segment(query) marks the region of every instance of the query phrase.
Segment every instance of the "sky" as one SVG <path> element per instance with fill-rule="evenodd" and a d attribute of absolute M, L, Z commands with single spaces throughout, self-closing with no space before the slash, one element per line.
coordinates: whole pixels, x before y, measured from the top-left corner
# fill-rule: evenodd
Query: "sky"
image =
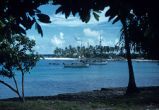
<path fill-rule="evenodd" d="M 27 31 L 27 36 L 36 41 L 36 45 L 34 49 L 40 54 L 53 54 L 53 52 L 56 47 L 61 48 L 65 48 L 65 47 L 70 45 L 75 46 L 79 46 L 82 44 L 83 46 L 94 45 L 92 46 L 99 45 L 99 40 L 101 35 L 102 39 L 102 45 L 105 46 L 114 46 L 118 41 L 120 37 L 121 22 L 118 22 L 114 24 L 113 24 L 110 22 L 108 22 L 108 18 L 104 17 L 106 10 L 107 12 L 108 8 L 106 8 L 100 13 L 99 14 L 100 16 L 99 21 L 96 21 L 94 17 L 92 15 L 90 20 L 88 23 L 84 23 L 80 20 L 78 15 L 75 17 L 72 16 L 72 14 L 69 18 L 65 19 L 65 16 L 60 13 L 59 14 L 55 14 L 55 12 L 58 7 L 59 6 L 47 5 L 44 5 L 39 7 L 39 9 L 44 13 L 50 16 L 51 20 L 51 23 L 49 24 L 40 23 L 41 26 L 43 31 L 44 36 L 42 38 L 41 35 L 35 30 L 35 26 L 31 27 L 33 28 Z"/>

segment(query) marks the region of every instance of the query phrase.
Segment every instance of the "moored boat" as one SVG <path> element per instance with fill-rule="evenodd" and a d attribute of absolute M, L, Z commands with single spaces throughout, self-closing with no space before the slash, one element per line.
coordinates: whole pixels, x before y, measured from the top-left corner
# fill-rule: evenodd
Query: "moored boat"
<path fill-rule="evenodd" d="M 94 58 L 92 59 L 88 59 L 84 61 L 88 63 L 91 65 L 105 65 L 109 62 L 105 59 L 98 58 Z"/>
<path fill-rule="evenodd" d="M 66 69 L 67 68 L 80 68 L 89 67 L 89 64 L 85 63 L 77 62 L 79 63 L 66 63 L 68 64 L 64 63 L 63 64 Z"/>
<path fill-rule="evenodd" d="M 92 62 L 91 65 L 105 65 L 109 62 L 105 61 L 94 61 L 96 62 Z"/>

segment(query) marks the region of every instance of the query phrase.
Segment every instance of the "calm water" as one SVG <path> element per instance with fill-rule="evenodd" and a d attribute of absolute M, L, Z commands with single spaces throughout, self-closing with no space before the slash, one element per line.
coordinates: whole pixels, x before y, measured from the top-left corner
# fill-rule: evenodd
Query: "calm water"
<path fill-rule="evenodd" d="M 25 81 L 25 95 L 28 96 L 43 96 L 54 95 L 62 93 L 85 91 L 86 91 L 103 88 L 104 87 L 126 87 L 128 82 L 128 75 L 127 62 L 125 61 L 109 61 L 107 65 L 92 65 L 88 68 L 64 68 L 62 64 L 62 63 L 67 61 L 61 60 L 41 60 L 37 65 L 30 73 L 31 74 L 26 74 Z M 137 86 L 159 86 L 159 66 L 158 62 L 144 61 L 138 62 L 134 61 L 133 63 L 134 67 L 135 75 Z M 12 91 L 0 84 L 0 98 L 5 98 L 16 97 L 16 95 Z M 48 63 L 53 63 L 56 62 L 60 63 L 60 65 L 51 65 Z M 12 82 L 7 79 L 5 79 L 1 77 L 0 78 L 8 82 L 8 84 Z M 20 79 L 20 76 L 15 76 Z M 18 81 L 19 83 L 20 85 L 20 81 Z"/>

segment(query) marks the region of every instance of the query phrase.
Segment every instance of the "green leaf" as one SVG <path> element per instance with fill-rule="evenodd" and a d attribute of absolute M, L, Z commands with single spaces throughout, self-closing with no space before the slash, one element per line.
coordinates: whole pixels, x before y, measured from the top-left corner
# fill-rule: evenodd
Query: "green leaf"
<path fill-rule="evenodd" d="M 117 15 L 111 15 L 108 20 L 108 22 L 109 22 Z"/>
<path fill-rule="evenodd" d="M 63 7 L 62 6 L 58 8 L 55 13 L 57 14 L 63 11 Z"/>
<path fill-rule="evenodd" d="M 82 22 L 88 23 L 90 19 L 90 11 L 85 9 L 82 11 L 81 10 L 79 14 L 81 21 L 82 19 Z"/>
<path fill-rule="evenodd" d="M 118 17 L 117 17 L 113 20 L 112 24 L 114 24 L 121 19 Z"/>
<path fill-rule="evenodd" d="M 99 15 L 97 13 L 93 12 L 94 17 L 98 22 L 99 20 Z"/>
<path fill-rule="evenodd" d="M 36 10 L 36 13 L 40 13 L 42 12 L 38 9 L 34 9 Z"/>
<path fill-rule="evenodd" d="M 50 18 L 48 15 L 44 14 L 37 14 L 37 17 L 40 19 L 37 19 L 41 22 L 46 23 L 51 23 Z"/>
<path fill-rule="evenodd" d="M 43 36 L 43 32 L 41 27 L 36 21 L 35 25 L 35 29 L 39 32 L 37 33 L 41 34 L 42 38 Z"/>
<path fill-rule="evenodd" d="M 26 35 L 26 30 L 24 29 L 20 26 L 13 24 L 12 26 L 12 30 L 14 30 L 14 33 L 17 33 Z"/>
<path fill-rule="evenodd" d="M 69 11 L 71 10 L 65 10 L 65 18 L 67 19 L 69 16 L 71 12 Z"/>
<path fill-rule="evenodd" d="M 84 23 L 88 23 L 90 19 L 90 14 L 88 14 L 84 21 L 86 22 Z"/>
<path fill-rule="evenodd" d="M 30 29 L 34 23 L 36 21 L 32 20 L 33 19 L 28 16 L 23 16 L 23 20 L 21 20 L 21 25 L 22 23 L 23 27 L 25 27 L 26 30 Z"/>
<path fill-rule="evenodd" d="M 72 10 L 72 15 L 75 16 L 78 11 L 76 10 Z"/>
<path fill-rule="evenodd" d="M 21 33 L 26 35 L 26 30 L 19 26 L 18 27 L 18 28 Z"/>
<path fill-rule="evenodd" d="M 112 11 L 110 8 L 109 10 L 107 10 L 106 14 L 105 12 L 105 17 L 107 17 L 111 15 Z"/>
<path fill-rule="evenodd" d="M 110 21 L 117 16 L 117 10 L 115 9 L 111 9 L 111 8 L 105 13 L 105 17 L 109 17 L 108 21 Z"/>

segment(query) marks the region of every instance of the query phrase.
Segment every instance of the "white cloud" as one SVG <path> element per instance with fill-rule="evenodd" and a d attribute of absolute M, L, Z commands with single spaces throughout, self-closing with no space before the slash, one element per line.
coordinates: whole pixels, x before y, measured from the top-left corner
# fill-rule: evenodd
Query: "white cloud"
<path fill-rule="evenodd" d="M 55 34 L 51 40 L 51 43 L 55 46 L 59 47 L 63 47 L 65 42 L 64 37 L 64 33 L 60 32 L 58 36 L 56 35 Z"/>
<path fill-rule="evenodd" d="M 83 31 L 84 35 L 90 37 L 94 37 L 98 39 L 99 41 L 100 37 L 100 36 L 103 32 L 103 30 L 98 30 L 100 31 L 89 29 L 91 28 L 84 28 Z M 102 37 L 102 39 L 103 39 L 103 38 Z"/>
<path fill-rule="evenodd" d="M 90 28 L 85 28 L 83 31 L 85 36 L 92 37 L 99 37 L 100 36 L 100 32 L 95 30 L 91 30 Z"/>
<path fill-rule="evenodd" d="M 62 39 L 64 39 L 63 35 L 64 37 L 64 33 L 60 32 L 60 39 L 64 40 Z"/>
<path fill-rule="evenodd" d="M 58 14 L 56 16 L 55 14 L 52 18 L 51 16 L 51 19 L 53 23 L 54 24 L 62 26 L 66 26 L 73 27 L 84 25 L 86 23 L 84 23 L 77 17 L 70 16 L 70 17 L 66 19 L 64 15 Z"/>
<path fill-rule="evenodd" d="M 40 25 L 48 27 L 53 27 L 57 25 L 60 26 L 75 27 L 81 26 L 86 24 L 84 23 L 77 17 L 70 16 L 70 17 L 66 19 L 64 15 L 60 14 L 55 15 L 57 14 L 52 14 L 54 15 L 50 16 L 51 20 L 51 23 L 50 24 L 40 23 Z"/>
<path fill-rule="evenodd" d="M 86 24 L 87 23 L 82 22 L 78 16 L 74 17 L 73 15 L 70 15 L 66 20 L 65 15 L 59 14 L 54 14 L 50 16 L 52 23 L 50 24 L 39 23 L 43 26 L 52 27 L 56 25 L 62 26 L 75 27 L 86 25 Z M 99 12 L 100 18 L 99 16 L 99 21 L 98 21 L 94 18 L 93 14 L 91 14 L 91 18 L 89 22 L 87 24 L 91 24 L 94 25 L 92 24 L 97 24 L 105 22 L 108 22 L 108 17 L 105 17 L 105 13 L 108 9 L 109 8 L 105 8 L 100 14 Z"/>

